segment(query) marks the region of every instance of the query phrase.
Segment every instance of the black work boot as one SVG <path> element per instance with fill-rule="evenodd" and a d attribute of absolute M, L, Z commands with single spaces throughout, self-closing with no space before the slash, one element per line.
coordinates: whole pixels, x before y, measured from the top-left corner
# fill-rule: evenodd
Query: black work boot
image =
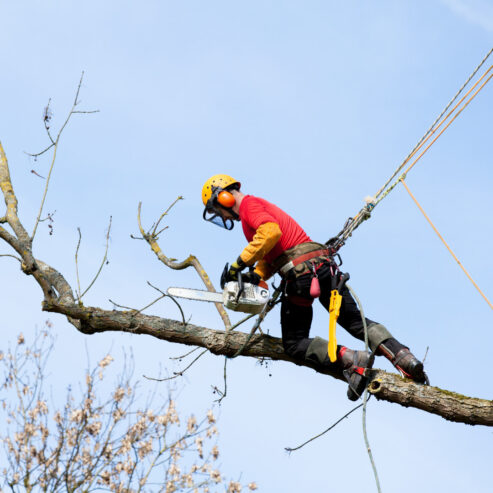
<path fill-rule="evenodd" d="M 342 346 L 338 352 L 337 362 L 341 365 L 344 376 L 348 382 L 349 385 L 347 393 L 348 398 L 352 401 L 356 401 L 362 394 L 365 389 L 368 380 L 367 369 L 370 365 L 370 355 L 365 351 L 355 351 Z"/>
<path fill-rule="evenodd" d="M 423 363 L 414 356 L 407 347 L 404 346 L 394 339 L 395 340 L 388 340 L 379 345 L 379 353 L 385 356 L 403 376 L 411 379 L 418 383 L 421 383 L 429 385 L 429 380 L 424 370 Z"/>

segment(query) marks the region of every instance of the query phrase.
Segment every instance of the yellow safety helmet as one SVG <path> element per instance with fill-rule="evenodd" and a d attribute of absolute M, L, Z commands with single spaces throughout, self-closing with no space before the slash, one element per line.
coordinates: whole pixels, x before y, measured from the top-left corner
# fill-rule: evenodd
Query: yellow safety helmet
<path fill-rule="evenodd" d="M 241 185 L 239 182 L 230 176 L 225 174 L 217 174 L 208 179 L 203 186 L 202 191 L 202 200 L 205 207 L 212 196 L 213 192 L 213 187 L 219 188 L 223 190 L 232 185 L 237 184 L 239 189 Z"/>
<path fill-rule="evenodd" d="M 202 189 L 202 199 L 205 207 L 203 213 L 203 219 L 207 221 L 229 230 L 233 229 L 234 225 L 233 220 L 238 220 L 240 216 L 231 209 L 235 204 L 235 199 L 231 192 L 231 188 L 240 189 L 241 184 L 229 175 L 221 174 L 217 174 L 208 179 L 205 183 Z M 225 218 L 224 213 L 225 209 L 231 217 Z"/>

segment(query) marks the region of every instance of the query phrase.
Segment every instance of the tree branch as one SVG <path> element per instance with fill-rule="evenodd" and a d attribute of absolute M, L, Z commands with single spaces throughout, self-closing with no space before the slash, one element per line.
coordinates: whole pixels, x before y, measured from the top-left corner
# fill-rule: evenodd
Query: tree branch
<path fill-rule="evenodd" d="M 173 259 L 168 258 L 162 251 L 157 241 L 158 237 L 155 232 L 159 224 L 163 218 L 169 211 L 182 197 L 178 197 L 168 209 L 162 214 L 154 227 L 153 232 L 145 232 L 141 222 L 141 211 L 142 203 L 139 201 L 138 210 L 138 223 L 140 232 L 160 261 L 170 268 L 176 270 L 182 270 L 189 267 L 194 267 L 206 287 L 208 291 L 214 292 L 216 291 L 213 284 L 205 270 L 199 261 L 195 256 L 189 255 L 183 262 L 177 262 Z M 224 307 L 221 303 L 214 303 L 220 315 L 227 330 L 231 330 L 231 323 L 228 315 Z"/>
<path fill-rule="evenodd" d="M 80 307 L 75 304 L 67 305 L 45 302 L 42 307 L 46 311 L 60 313 L 80 321 L 85 333 L 96 333 L 108 331 L 119 331 L 137 334 L 147 334 L 162 340 L 193 346 L 204 347 L 214 354 L 232 357 L 245 343 L 249 335 L 245 333 L 217 330 L 189 324 L 184 328 L 181 322 L 169 319 L 129 312 L 104 310 L 93 307 Z M 369 390 L 377 399 L 423 410 L 451 421 L 475 425 L 493 426 L 493 401 L 469 397 L 435 387 L 422 385 L 394 374 L 379 370 L 371 370 Z M 243 350 L 241 355 L 256 358 L 268 358 L 278 361 L 284 361 L 311 368 L 319 373 L 326 374 L 345 382 L 341 377 L 331 372 L 325 367 L 306 361 L 299 361 L 284 353 L 281 339 L 268 335 L 255 334 Z"/>

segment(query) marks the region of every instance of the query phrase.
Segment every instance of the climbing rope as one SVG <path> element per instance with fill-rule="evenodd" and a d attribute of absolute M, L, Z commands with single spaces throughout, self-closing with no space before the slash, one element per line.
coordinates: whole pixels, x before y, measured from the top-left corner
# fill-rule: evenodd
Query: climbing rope
<path fill-rule="evenodd" d="M 455 114 L 451 120 L 447 124 L 439 133 L 416 158 L 400 177 L 391 185 L 375 203 L 374 205 L 376 205 L 388 195 L 402 179 L 406 177 L 407 173 L 412 169 L 417 162 L 424 154 L 436 141 L 476 96 L 479 92 L 493 77 L 493 72 L 474 93 Z M 492 65 L 463 97 L 440 123 L 416 149 L 410 155 L 411 158 L 421 149 L 432 136 L 448 119 L 455 111 L 458 107 L 493 68 L 493 65 Z M 409 159 L 403 164 L 408 164 Z M 402 169 L 403 165 L 399 168 Z"/>
<path fill-rule="evenodd" d="M 444 244 L 447 249 L 452 256 L 469 279 L 483 298 L 487 302 L 491 309 L 493 309 L 493 305 L 485 295 L 471 276 L 460 261 L 444 239 L 435 226 L 422 207 L 410 190 L 405 181 L 403 177 L 400 180 L 412 199 L 426 219 L 437 235 Z"/>
<path fill-rule="evenodd" d="M 493 68 L 493 64 L 451 110 L 442 120 L 442 118 L 487 60 L 493 51 L 492 47 L 459 90 L 447 105 L 413 149 L 374 197 L 371 197 L 366 200 L 367 204 L 358 212 L 354 218 L 349 218 L 342 229 L 337 235 L 326 242 L 331 253 L 335 254 L 345 243 L 359 225 L 370 217 L 373 209 L 379 203 L 394 189 L 401 180 L 406 177 L 406 174 L 450 125 L 472 100 L 493 76 L 493 74 L 489 76 L 470 98 L 457 112 L 449 122 L 422 152 L 398 179 L 391 185 L 392 181 L 404 167 L 426 143 L 432 136 L 451 116 L 465 99 Z"/>
<path fill-rule="evenodd" d="M 380 483 L 376 466 L 371 449 L 367 434 L 366 423 L 366 411 L 368 399 L 368 386 L 366 386 L 363 396 L 363 403 L 362 422 L 364 439 L 367 451 L 373 471 L 376 483 L 378 493 L 381 493 Z M 368 354 L 370 352 L 369 347 L 368 333 L 365 315 L 362 304 L 354 291 L 350 285 L 346 283 L 346 285 L 354 299 L 355 299 L 360 312 L 364 330 L 364 335 L 365 349 Z M 373 360 L 375 356 L 376 348 L 370 355 L 371 367 L 373 364 Z"/>
<path fill-rule="evenodd" d="M 425 133 L 412 150 L 393 174 L 376 194 L 375 197 L 376 200 L 392 181 L 399 172 L 418 150 L 425 139 L 426 139 L 449 108 L 455 101 L 481 68 L 489 57 L 493 51 L 492 47 L 480 63 L 474 70 L 469 77 L 440 114 Z"/>

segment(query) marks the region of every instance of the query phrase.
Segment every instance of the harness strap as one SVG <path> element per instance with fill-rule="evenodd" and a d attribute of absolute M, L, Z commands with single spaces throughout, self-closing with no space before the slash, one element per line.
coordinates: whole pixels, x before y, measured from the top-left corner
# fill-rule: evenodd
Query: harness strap
<path fill-rule="evenodd" d="M 330 252 L 326 249 L 319 249 L 321 250 L 316 250 L 299 256 L 292 260 L 286 263 L 279 268 L 279 271 L 282 276 L 284 276 L 292 269 L 298 265 L 306 261 L 316 257 L 323 256 L 328 256 Z"/>

